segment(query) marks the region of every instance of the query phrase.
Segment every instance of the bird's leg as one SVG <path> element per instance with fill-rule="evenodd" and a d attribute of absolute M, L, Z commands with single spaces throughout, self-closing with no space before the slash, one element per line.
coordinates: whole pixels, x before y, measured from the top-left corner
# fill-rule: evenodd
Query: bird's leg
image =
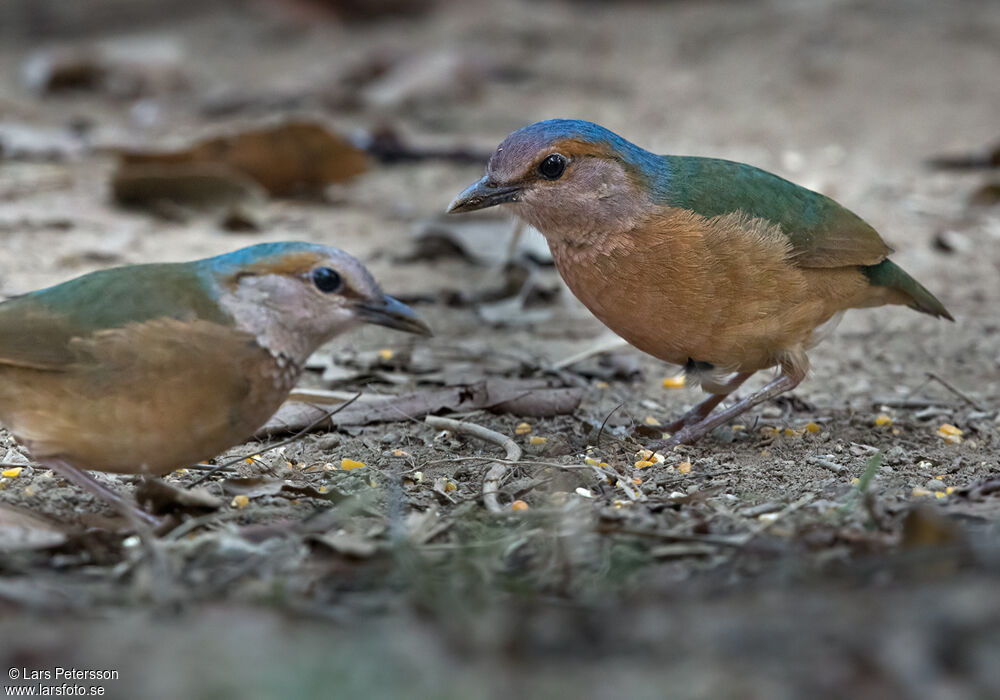
<path fill-rule="evenodd" d="M 60 459 L 48 459 L 43 463 L 76 485 L 109 503 L 132 523 L 140 523 L 145 527 L 155 527 L 160 525 L 160 520 L 151 514 L 146 512 L 133 503 L 106 487 L 84 471 L 73 466 Z"/>
<path fill-rule="evenodd" d="M 709 415 L 714 408 L 748 379 L 754 373 L 749 372 L 745 373 L 738 373 L 727 383 L 713 386 L 711 395 L 676 420 L 664 426 L 664 431 L 674 433 L 689 425 L 693 425 L 699 422 Z"/>
<path fill-rule="evenodd" d="M 737 402 L 731 406 L 692 425 L 686 426 L 666 440 L 659 442 L 650 449 L 654 449 L 681 444 L 689 444 L 695 442 L 709 432 L 733 419 L 753 407 L 769 399 L 795 388 L 805 377 L 805 371 L 795 371 L 785 367 L 780 375 L 762 388 Z"/>

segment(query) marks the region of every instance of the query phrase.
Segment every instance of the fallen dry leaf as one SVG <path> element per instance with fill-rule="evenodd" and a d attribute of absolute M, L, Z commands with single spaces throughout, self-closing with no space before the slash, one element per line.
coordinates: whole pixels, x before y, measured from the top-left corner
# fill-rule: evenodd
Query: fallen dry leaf
<path fill-rule="evenodd" d="M 273 196 L 286 196 L 304 192 L 315 192 L 327 185 L 345 181 L 367 170 L 369 163 L 367 154 L 319 123 L 307 121 L 290 121 L 277 126 L 247 130 L 202 141 L 186 149 L 160 152 L 119 151 L 120 165 L 117 177 L 134 172 L 137 167 L 207 164 L 224 167 L 249 177 Z"/>
<path fill-rule="evenodd" d="M 136 501 L 155 515 L 181 510 L 215 510 L 223 507 L 223 502 L 204 489 L 200 488 L 186 489 L 175 487 L 158 478 L 147 478 L 139 484 L 135 492 Z"/>
<path fill-rule="evenodd" d="M 201 210 L 210 209 L 229 210 L 264 199 L 264 191 L 254 180 L 225 164 L 211 163 L 173 163 L 165 164 L 121 165 L 112 177 L 112 195 L 116 202 L 123 206 L 162 211 L 162 207 L 171 205 Z"/>
<path fill-rule="evenodd" d="M 57 526 L 22 509 L 0 503 L 0 551 L 7 551 L 41 549 L 61 545 L 67 540 L 67 533 Z"/>
<path fill-rule="evenodd" d="M 584 392 L 578 388 L 553 387 L 548 380 L 520 380 L 488 379 L 471 385 L 462 385 L 405 394 L 384 400 L 355 403 L 326 420 L 320 420 L 327 411 L 320 407 L 292 402 L 284 404 L 278 411 L 256 434 L 258 438 L 298 431 L 312 424 L 318 430 L 341 426 L 355 426 L 423 418 L 430 414 L 442 412 L 459 412 L 482 409 L 533 417 L 570 414 L 578 407 Z"/>

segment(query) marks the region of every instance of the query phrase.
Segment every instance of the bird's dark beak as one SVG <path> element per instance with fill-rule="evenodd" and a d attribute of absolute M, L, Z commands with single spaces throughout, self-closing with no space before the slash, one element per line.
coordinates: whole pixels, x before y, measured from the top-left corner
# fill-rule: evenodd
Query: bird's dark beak
<path fill-rule="evenodd" d="M 517 201 L 522 188 L 516 185 L 498 185 L 491 183 L 484 177 L 467 188 L 454 199 L 447 209 L 447 213 L 470 212 L 510 202 Z"/>
<path fill-rule="evenodd" d="M 359 316 L 362 321 L 424 336 L 431 336 L 432 332 L 428 325 L 419 318 L 413 309 L 392 297 L 385 295 L 381 300 L 373 302 L 361 302 L 357 307 Z"/>

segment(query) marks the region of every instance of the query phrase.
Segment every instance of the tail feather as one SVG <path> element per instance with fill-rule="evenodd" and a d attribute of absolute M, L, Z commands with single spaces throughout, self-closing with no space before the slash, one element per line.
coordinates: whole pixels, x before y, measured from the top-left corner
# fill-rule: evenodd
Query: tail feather
<path fill-rule="evenodd" d="M 935 296 L 901 268 L 890 260 L 886 259 L 875 265 L 861 268 L 871 284 L 898 290 L 910 299 L 910 307 L 918 311 L 937 317 L 954 321 L 953 317 L 939 300 Z"/>

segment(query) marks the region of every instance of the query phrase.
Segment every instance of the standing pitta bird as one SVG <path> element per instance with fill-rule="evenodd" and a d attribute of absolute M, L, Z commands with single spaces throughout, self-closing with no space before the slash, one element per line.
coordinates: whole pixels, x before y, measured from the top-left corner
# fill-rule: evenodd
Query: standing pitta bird
<path fill-rule="evenodd" d="M 213 456 L 247 438 L 277 410 L 295 384 L 309 355 L 323 343 L 361 323 L 372 323 L 422 335 L 430 332 L 409 307 L 384 294 L 361 262 L 337 249 L 306 242 L 264 243 L 219 256 L 186 263 L 136 265 L 103 270 L 0 303 L 0 420 L 38 461 L 122 509 L 151 523 L 153 519 L 93 479 L 83 470 L 159 475 Z"/>
<path fill-rule="evenodd" d="M 463 191 L 450 205 L 448 212 L 467 212 L 503 204 L 546 237 L 557 268 L 570 290 L 607 326 L 641 351 L 686 368 L 711 396 L 666 428 L 673 436 L 653 447 L 690 443 L 761 402 L 794 388 L 805 378 L 809 365 L 807 351 L 818 339 L 817 329 L 845 309 L 902 303 L 930 315 L 954 320 L 941 302 L 887 257 L 892 252 L 871 225 L 829 198 L 747 164 L 711 158 L 654 155 L 595 123 L 557 118 L 532 124 L 510 134 L 491 157 L 484 177 Z M 712 410 L 756 371 L 778 366 L 780 374 L 763 388 L 713 415 Z"/>

